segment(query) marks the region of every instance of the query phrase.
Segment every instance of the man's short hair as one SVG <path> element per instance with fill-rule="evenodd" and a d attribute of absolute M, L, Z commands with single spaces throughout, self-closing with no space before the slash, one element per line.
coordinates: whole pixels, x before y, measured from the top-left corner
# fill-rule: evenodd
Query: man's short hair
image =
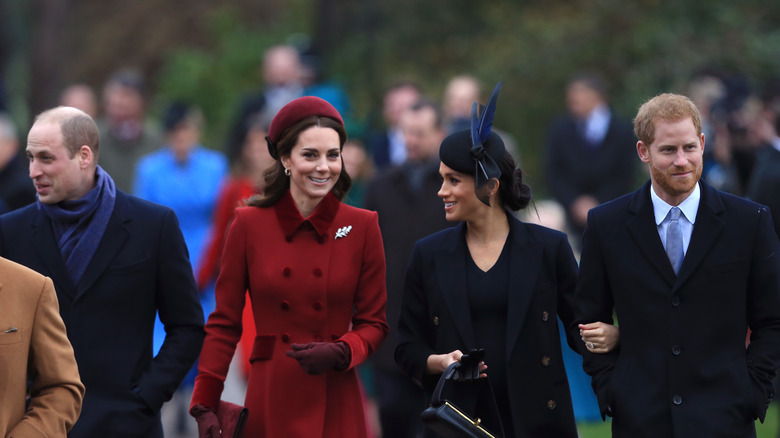
<path fill-rule="evenodd" d="M 422 97 L 415 102 L 409 109 L 409 110 L 413 112 L 417 112 L 421 111 L 425 109 L 431 109 L 434 113 L 434 127 L 438 129 L 443 126 L 443 116 L 442 111 L 439 105 L 433 100 L 428 98 Z"/>
<path fill-rule="evenodd" d="M 653 143 L 655 132 L 655 121 L 660 120 L 672 122 L 675 121 L 681 121 L 691 117 L 698 136 L 702 134 L 702 117 L 696 105 L 687 97 L 682 95 L 669 93 L 665 93 L 657 96 L 644 103 L 639 109 L 634 121 L 634 132 L 639 140 L 648 145 Z"/>
<path fill-rule="evenodd" d="M 45 111 L 36 116 L 35 123 L 41 122 L 56 123 L 60 125 L 64 145 L 69 151 L 70 159 L 75 156 L 81 146 L 86 145 L 92 150 L 96 163 L 99 150 L 99 132 L 96 124 L 92 118 L 81 110 L 71 107 L 60 106 Z"/>
<path fill-rule="evenodd" d="M 607 84 L 603 77 L 598 73 L 591 71 L 583 71 L 581 72 L 577 72 L 570 76 L 567 81 L 567 86 L 571 86 L 574 84 L 581 84 L 594 91 L 602 97 L 602 99 L 606 100 L 608 96 Z"/>

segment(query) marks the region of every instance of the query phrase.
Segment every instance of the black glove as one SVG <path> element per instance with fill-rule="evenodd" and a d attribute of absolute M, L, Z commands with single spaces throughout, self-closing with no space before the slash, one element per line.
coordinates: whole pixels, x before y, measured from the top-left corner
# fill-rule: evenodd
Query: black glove
<path fill-rule="evenodd" d="M 485 354 L 483 349 L 472 349 L 468 353 L 463 354 L 458 365 L 455 370 L 453 377 L 456 381 L 473 380 L 478 379 L 480 375 L 480 366 L 484 359 Z"/>
<path fill-rule="evenodd" d="M 314 342 L 305 344 L 291 344 L 292 350 L 286 352 L 286 356 L 296 359 L 301 367 L 307 374 L 318 375 L 331 370 L 336 370 L 340 371 L 346 369 L 349 365 L 351 357 L 350 351 L 348 345 L 343 342 L 335 342 L 331 343 L 319 342 Z"/>

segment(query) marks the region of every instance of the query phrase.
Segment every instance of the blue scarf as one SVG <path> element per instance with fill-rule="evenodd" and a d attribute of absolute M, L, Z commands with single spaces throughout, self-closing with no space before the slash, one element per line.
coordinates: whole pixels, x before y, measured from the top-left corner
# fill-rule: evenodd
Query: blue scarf
<path fill-rule="evenodd" d="M 98 245 L 102 238 L 113 210 L 116 198 L 116 190 L 114 182 L 111 178 L 99 165 L 96 171 L 96 186 L 80 199 L 63 201 L 53 205 L 37 202 L 38 208 L 46 214 L 51 220 L 62 256 L 72 280 L 77 285 L 93 257 Z"/>

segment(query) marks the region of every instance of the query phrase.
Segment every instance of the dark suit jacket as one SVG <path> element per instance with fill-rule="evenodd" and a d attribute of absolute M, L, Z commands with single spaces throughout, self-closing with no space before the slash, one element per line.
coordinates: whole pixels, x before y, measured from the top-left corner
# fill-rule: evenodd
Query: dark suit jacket
<path fill-rule="evenodd" d="M 631 125 L 626 121 L 617 117 L 612 113 L 610 124 L 602 144 L 594 147 L 588 146 L 578 132 L 575 119 L 568 115 L 559 118 L 552 123 L 549 130 L 546 148 L 546 175 L 548 187 L 552 196 L 565 207 L 568 216 L 570 206 L 577 197 L 586 194 L 593 196 L 601 203 L 609 201 L 630 191 L 634 186 L 637 168 L 636 149 L 636 140 Z"/>
<path fill-rule="evenodd" d="M 608 354 L 584 354 L 584 368 L 593 378 L 592 383 L 603 413 L 611 410 L 614 437 L 755 437 L 753 418 L 764 418 L 767 405 L 773 394 L 771 380 L 780 362 L 780 248 L 772 226 L 771 215 L 766 207 L 716 190 L 701 182 L 701 199 L 689 246 L 678 276 L 674 274 L 657 232 L 648 182 L 637 191 L 591 210 L 584 238 L 577 292 L 577 321 L 611 321 L 615 310 L 620 328 L 620 348 Z M 748 327 L 752 328 L 751 343 L 746 351 L 745 338 Z"/>
<path fill-rule="evenodd" d="M 780 151 L 776 149 L 771 145 L 767 145 L 760 149 L 756 153 L 756 164 L 752 174 L 747 196 L 754 201 L 760 203 L 769 207 L 775 223 L 775 231 L 780 237 Z"/>
<path fill-rule="evenodd" d="M 395 335 L 401 304 L 405 271 L 414 245 L 417 240 L 454 225 L 445 218 L 443 201 L 437 195 L 441 185 L 437 160 L 427 164 L 421 188 L 417 189 L 411 187 L 403 166 L 394 166 L 377 175 L 368 185 L 364 198 L 364 208 L 378 212 L 387 266 L 387 319 L 390 326 L 390 334 L 383 344 L 369 360 L 375 367 L 400 374 L 393 360 L 393 354 L 396 342 Z"/>
<path fill-rule="evenodd" d="M 523 223 L 510 216 L 511 238 L 510 258 L 512 265 L 506 339 L 507 383 L 513 421 L 517 437 L 577 437 L 570 392 L 562 358 L 557 315 L 568 325 L 573 319 L 573 302 L 577 265 L 565 234 L 536 225 Z M 471 321 L 466 283 L 466 263 L 465 222 L 456 227 L 445 230 L 421 240 L 415 245 L 407 273 L 395 355 L 396 361 L 416 382 L 425 388 L 429 400 L 439 376 L 425 374 L 428 355 L 447 353 L 457 349 L 464 352 L 477 347 Z M 573 349 L 581 349 L 578 335 L 576 330 L 569 339 Z M 469 412 L 474 407 L 463 406 Z"/>
<path fill-rule="evenodd" d="M 370 137 L 368 143 L 368 148 L 375 166 L 379 169 L 383 169 L 393 165 L 390 158 L 390 149 L 389 130 L 383 130 L 373 133 Z"/>
<path fill-rule="evenodd" d="M 162 436 L 159 409 L 170 398 L 198 356 L 204 335 L 202 313 L 185 244 L 174 213 L 169 209 L 117 191 L 115 206 L 104 235 L 91 262 L 78 285 L 73 284 L 60 253 L 49 218 L 34 204 L 0 217 L 0 255 L 33 269 L 53 279 L 59 300 L 60 308 L 86 390 L 81 417 L 70 433 L 70 437 L 147 437 Z M 155 314 L 158 310 L 166 329 L 166 339 L 158 355 L 153 358 L 152 337 Z"/>

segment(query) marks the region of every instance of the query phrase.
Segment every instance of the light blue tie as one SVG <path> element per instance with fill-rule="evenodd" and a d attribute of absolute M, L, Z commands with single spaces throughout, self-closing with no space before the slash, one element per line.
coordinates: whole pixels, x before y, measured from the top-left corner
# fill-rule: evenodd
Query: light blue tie
<path fill-rule="evenodd" d="M 680 267 L 684 257 L 681 226 L 680 227 L 679 218 L 682 211 L 677 207 L 672 207 L 669 213 L 670 221 L 667 228 L 666 239 L 666 252 L 670 262 L 676 275 L 679 271 Z"/>

